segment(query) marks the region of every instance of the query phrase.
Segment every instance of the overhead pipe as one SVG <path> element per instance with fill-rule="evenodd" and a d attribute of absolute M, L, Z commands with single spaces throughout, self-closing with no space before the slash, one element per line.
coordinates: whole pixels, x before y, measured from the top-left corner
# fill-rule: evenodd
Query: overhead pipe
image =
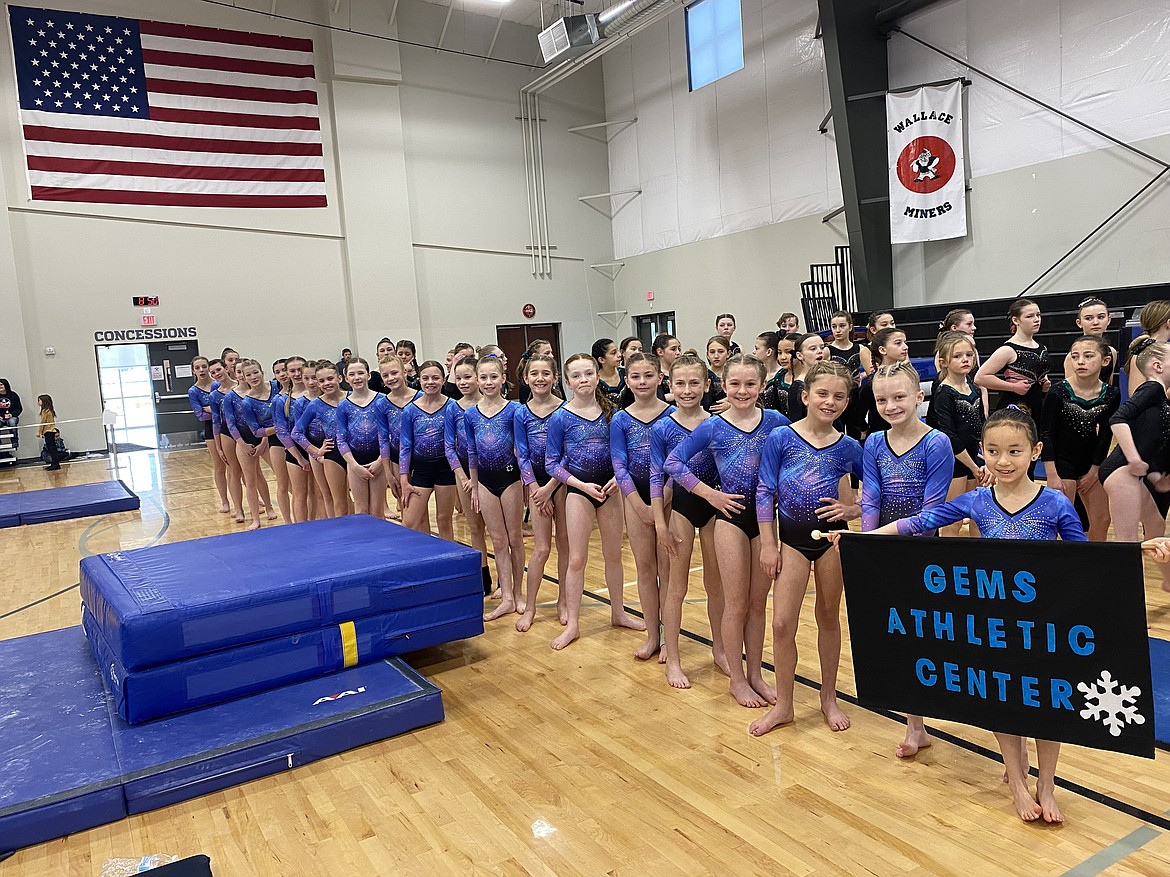
<path fill-rule="evenodd" d="M 602 40 L 582 54 L 567 60 L 546 71 L 521 89 L 522 107 L 521 120 L 524 137 L 526 184 L 528 190 L 530 234 L 533 250 L 533 277 L 551 277 L 552 269 L 551 249 L 548 222 L 542 135 L 540 130 L 539 95 L 626 41 L 683 5 L 686 0 L 623 0 L 598 14 L 597 19 Z"/>

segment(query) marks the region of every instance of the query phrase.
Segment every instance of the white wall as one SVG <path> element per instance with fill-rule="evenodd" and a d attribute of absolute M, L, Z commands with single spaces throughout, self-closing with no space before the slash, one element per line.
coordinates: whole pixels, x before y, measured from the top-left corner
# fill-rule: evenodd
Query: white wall
<path fill-rule="evenodd" d="M 817 236 L 798 218 L 818 216 L 841 204 L 834 143 L 815 130 L 828 108 L 820 43 L 814 40 L 816 3 L 743 0 L 745 69 L 694 93 L 687 92 L 684 20 L 680 11 L 605 57 L 606 108 L 611 119 L 637 116 L 638 123 L 613 139 L 610 149 L 610 182 L 612 189 L 642 188 L 644 193 L 613 220 L 614 252 L 627 263 L 614 285 L 619 308 L 645 310 L 642 263 L 650 258 L 680 311 L 700 317 L 703 332 L 719 310 L 764 314 L 794 308 L 809 262 L 831 261 L 834 219 Z M 910 304 L 1010 295 L 1020 291 L 1155 174 L 1158 168 L 975 75 L 967 94 L 967 123 L 972 175 L 967 239 L 895 247 L 896 302 Z M 904 21 L 905 29 L 1126 140 L 1170 161 L 1170 7 L 1166 0 L 1045 0 L 1025 5 L 1011 0 L 949 0 Z M 1035 292 L 1164 281 L 1170 272 L 1170 175 Z M 962 75 L 963 68 L 896 34 L 888 45 L 892 88 Z M 769 277 L 771 284 L 696 289 L 686 277 Z M 745 234 L 765 247 L 703 247 L 691 242 Z M 787 269 L 773 275 L 777 250 L 783 252 Z M 669 309 L 660 289 L 656 308 Z"/>
<path fill-rule="evenodd" d="M 217 353 L 226 344 L 265 362 L 292 353 L 335 358 L 343 345 L 370 356 L 379 336 L 413 337 L 423 355 L 441 355 L 456 338 L 491 342 L 496 324 L 523 322 L 519 307 L 530 301 L 538 305 L 537 321 L 563 321 L 566 346 L 579 347 L 593 339 L 593 312 L 612 307 L 611 283 L 586 267 L 611 257 L 609 223 L 576 201 L 576 195 L 604 189 L 607 171 L 605 147 L 566 133 L 565 128 L 604 117 L 600 70 L 577 77 L 542 103 L 550 181 L 550 228 L 558 259 L 551 282 L 533 280 L 530 264 L 517 93 L 533 70 L 414 48 L 189 0 L 108 0 L 105 13 L 313 38 L 315 46 L 329 207 L 320 209 L 272 210 L 112 207 L 29 202 L 16 114 L 0 118 L 0 175 L 8 213 L 0 225 L 0 312 L 4 313 L 0 370 L 25 397 L 51 392 L 63 419 L 100 416 L 93 331 L 137 326 L 139 311 L 129 304 L 132 294 L 159 295 L 158 326 L 197 326 L 201 351 Z M 392 0 L 343 0 L 332 24 L 429 43 L 437 41 L 446 9 L 415 0 L 400 0 L 396 24 L 389 25 Z M 497 21 L 462 12 L 452 23 L 445 45 L 485 53 Z M 503 25 L 494 55 L 535 57 L 535 30 Z M 334 4 L 305 0 L 285 0 L 280 13 L 323 22 Z M 97 423 L 67 433 L 73 449 L 104 447 Z M 0 77 L 0 101 L 16 105 L 11 76 Z M 0 65 L 10 67 L 9 46 L 3 40 Z"/>

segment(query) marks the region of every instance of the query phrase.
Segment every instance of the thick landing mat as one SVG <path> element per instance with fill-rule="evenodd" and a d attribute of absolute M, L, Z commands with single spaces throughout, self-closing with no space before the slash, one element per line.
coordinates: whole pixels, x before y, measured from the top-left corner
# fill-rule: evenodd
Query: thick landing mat
<path fill-rule="evenodd" d="M 224 701 L 365 663 L 481 634 L 484 628 L 482 591 L 478 594 L 359 619 L 351 622 L 222 650 L 140 670 L 128 670 L 119 664 L 89 611 L 83 611 L 83 625 L 118 715 L 133 724 Z"/>
<path fill-rule="evenodd" d="M 1170 641 L 1150 637 L 1150 650 L 1155 728 L 1155 738 L 1159 743 L 1170 746 Z"/>
<path fill-rule="evenodd" d="M 80 593 L 117 660 L 129 670 L 178 661 L 195 655 L 426 604 L 478 594 L 482 600 L 481 556 L 473 549 L 367 516 L 354 516 L 265 529 L 87 557 L 81 561 Z"/>
<path fill-rule="evenodd" d="M 132 727 L 114 715 L 81 630 L 76 627 L 0 642 L 0 665 L 5 668 L 0 691 L 0 853 L 24 847 L 295 767 L 336 753 L 441 721 L 443 712 L 440 691 L 399 660 L 380 661 L 216 706 Z"/>
<path fill-rule="evenodd" d="M 121 480 L 116 480 L 0 495 L 0 527 L 34 524 L 99 515 L 140 508 L 140 499 Z"/>

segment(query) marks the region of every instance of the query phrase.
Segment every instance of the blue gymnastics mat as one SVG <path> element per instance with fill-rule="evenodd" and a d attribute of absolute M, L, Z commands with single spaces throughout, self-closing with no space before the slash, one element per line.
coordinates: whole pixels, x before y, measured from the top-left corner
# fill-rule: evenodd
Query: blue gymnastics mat
<path fill-rule="evenodd" d="M 476 594 L 357 619 L 351 622 L 198 655 L 176 662 L 130 671 L 119 663 L 88 610 L 83 611 L 83 627 L 118 715 L 133 724 L 220 702 L 365 663 L 481 634 L 484 628 L 482 590 Z"/>
<path fill-rule="evenodd" d="M 119 664 L 131 670 L 177 661 L 216 650 L 311 630 L 379 614 L 472 595 L 484 596 L 478 551 L 363 514 L 86 557 L 80 563 L 80 594 Z"/>
<path fill-rule="evenodd" d="M 1155 729 L 1155 739 L 1161 744 L 1170 746 L 1170 642 L 1158 638 L 1150 637 L 1150 651 Z"/>
<path fill-rule="evenodd" d="M 139 497 L 120 480 L 115 480 L 0 495 L 0 528 L 85 517 L 138 509 L 140 505 Z"/>
<path fill-rule="evenodd" d="M 0 682 L 0 842 L 0 854 L 286 770 L 350 749 L 442 721 L 444 714 L 439 690 L 398 659 L 372 663 L 216 706 L 132 727 L 114 714 L 80 628 L 75 627 L 0 642 L 0 665 L 7 670 Z"/>

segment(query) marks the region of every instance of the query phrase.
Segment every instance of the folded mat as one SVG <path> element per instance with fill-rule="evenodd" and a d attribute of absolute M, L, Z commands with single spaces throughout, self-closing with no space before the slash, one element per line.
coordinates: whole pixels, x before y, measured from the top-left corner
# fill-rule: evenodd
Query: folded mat
<path fill-rule="evenodd" d="M 83 610 L 83 626 L 118 715 L 133 724 L 228 700 L 372 661 L 484 633 L 482 588 L 475 594 L 395 611 L 187 658 L 181 661 L 130 671 L 120 664 L 88 609 Z"/>
<path fill-rule="evenodd" d="M 130 670 L 169 663 L 212 651 L 443 600 L 483 593 L 479 551 L 365 515 L 342 517 L 86 557 L 80 562 L 80 594 L 119 664 Z"/>
<path fill-rule="evenodd" d="M 1170 745 L 1170 642 L 1159 638 L 1150 637 L 1151 674 L 1153 687 L 1152 697 L 1155 727 L 1155 740 L 1164 745 Z"/>

